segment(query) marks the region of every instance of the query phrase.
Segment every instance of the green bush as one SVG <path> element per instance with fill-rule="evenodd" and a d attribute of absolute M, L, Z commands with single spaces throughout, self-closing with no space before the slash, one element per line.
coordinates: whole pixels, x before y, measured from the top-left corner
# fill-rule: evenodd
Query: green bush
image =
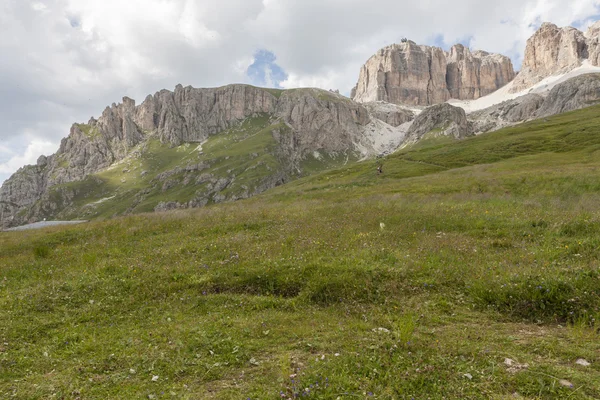
<path fill-rule="evenodd" d="M 39 259 L 43 259 L 48 257 L 50 254 L 50 248 L 46 245 L 39 244 L 39 245 L 34 246 L 33 251 L 35 258 Z"/>
<path fill-rule="evenodd" d="M 585 320 L 591 323 L 595 316 L 600 313 L 600 278 L 597 273 L 590 271 L 580 271 L 566 277 L 547 277 L 535 276 L 515 278 L 510 282 L 501 283 L 495 282 L 482 282 L 471 287 L 470 291 L 472 296 L 480 306 L 491 307 L 512 318 L 523 319 L 534 322 L 571 322 Z"/>

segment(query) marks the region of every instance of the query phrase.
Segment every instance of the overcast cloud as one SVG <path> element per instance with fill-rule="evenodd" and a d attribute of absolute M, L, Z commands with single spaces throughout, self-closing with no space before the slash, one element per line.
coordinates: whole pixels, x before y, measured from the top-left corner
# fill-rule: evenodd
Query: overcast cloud
<path fill-rule="evenodd" d="M 99 116 L 105 107 L 127 95 L 141 102 L 146 96 L 164 88 L 173 89 L 176 84 L 210 87 L 233 83 L 245 83 L 286 88 L 308 86 L 339 90 L 347 95 L 356 82 L 360 66 L 380 48 L 406 37 L 419 43 L 448 47 L 457 42 L 479 49 L 507 54 L 519 68 L 527 38 L 546 20 L 561 26 L 572 25 L 582 29 L 600 17 L 600 0 L 414 0 L 101 0 L 0 0 L 0 183 L 25 163 L 34 163 L 39 154 L 53 154 L 73 122 L 85 122 L 92 116 Z"/>

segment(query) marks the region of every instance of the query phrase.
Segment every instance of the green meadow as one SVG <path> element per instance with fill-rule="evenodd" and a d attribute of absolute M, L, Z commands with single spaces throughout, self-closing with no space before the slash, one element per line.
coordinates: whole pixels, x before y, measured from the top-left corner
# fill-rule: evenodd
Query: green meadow
<path fill-rule="evenodd" d="M 600 107 L 593 107 L 454 142 L 426 141 L 381 160 L 354 162 L 305 177 L 246 200 L 166 213 L 142 214 L 44 230 L 0 233 L 0 399 L 574 399 L 600 399 Z M 222 146 L 215 141 L 204 146 L 216 171 L 231 169 Z M 276 162 L 259 150 L 269 146 L 268 135 L 244 136 L 272 169 Z M 224 137 L 235 148 L 235 131 Z M 384 174 L 376 174 L 377 163 L 382 162 Z M 120 184 L 108 171 L 104 179 Z M 99 207 L 100 217 L 112 211 Z M 175 166 L 174 157 L 164 161 Z"/>

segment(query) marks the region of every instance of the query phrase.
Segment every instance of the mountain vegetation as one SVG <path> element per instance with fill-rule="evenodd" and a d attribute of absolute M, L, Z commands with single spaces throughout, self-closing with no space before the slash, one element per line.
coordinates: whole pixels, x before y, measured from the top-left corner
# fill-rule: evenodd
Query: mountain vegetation
<path fill-rule="evenodd" d="M 76 226 L 0 234 L 0 397 L 19 399 L 173 399 L 285 399 L 558 398 L 591 399 L 600 397 L 600 358 L 597 347 L 600 311 L 600 216 L 597 205 L 600 198 L 600 105 L 460 140 L 432 135 L 385 158 L 357 163 L 337 164 L 245 200 L 165 213 L 144 213 Z M 201 151 L 190 146 L 164 148 L 151 140 L 138 158 L 88 181 L 100 200 L 104 195 L 92 180 L 99 179 L 111 185 L 142 185 L 122 169 L 141 172 L 147 159 L 154 158 L 166 169 L 175 169 L 179 159 L 192 156 L 196 163 L 213 162 L 212 175 L 246 162 L 235 146 L 252 146 L 264 169 L 276 167 L 276 160 L 260 150 L 270 146 L 270 135 L 243 133 L 243 127 L 206 141 Z M 94 212 L 104 215 L 131 204 L 125 186 L 109 209 L 100 202 Z M 269 129 L 265 118 L 251 122 Z M 148 198 L 164 195 L 158 190 L 147 193 Z M 149 210 L 141 200 L 140 211 Z"/>

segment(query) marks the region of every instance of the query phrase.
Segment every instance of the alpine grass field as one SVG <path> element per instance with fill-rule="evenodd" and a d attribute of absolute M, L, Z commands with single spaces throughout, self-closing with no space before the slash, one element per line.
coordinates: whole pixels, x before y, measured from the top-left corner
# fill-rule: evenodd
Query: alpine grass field
<path fill-rule="evenodd" d="M 0 234 L 0 399 L 499 399 L 600 398 L 599 316 L 600 312 L 600 107 L 596 106 L 457 142 L 432 140 L 394 154 L 383 160 L 383 174 L 377 175 L 375 161 L 356 163 L 300 179 L 251 199 L 186 211 L 137 215 L 76 226 Z M 591 363 L 587 366 L 575 363 L 579 358 Z"/>

